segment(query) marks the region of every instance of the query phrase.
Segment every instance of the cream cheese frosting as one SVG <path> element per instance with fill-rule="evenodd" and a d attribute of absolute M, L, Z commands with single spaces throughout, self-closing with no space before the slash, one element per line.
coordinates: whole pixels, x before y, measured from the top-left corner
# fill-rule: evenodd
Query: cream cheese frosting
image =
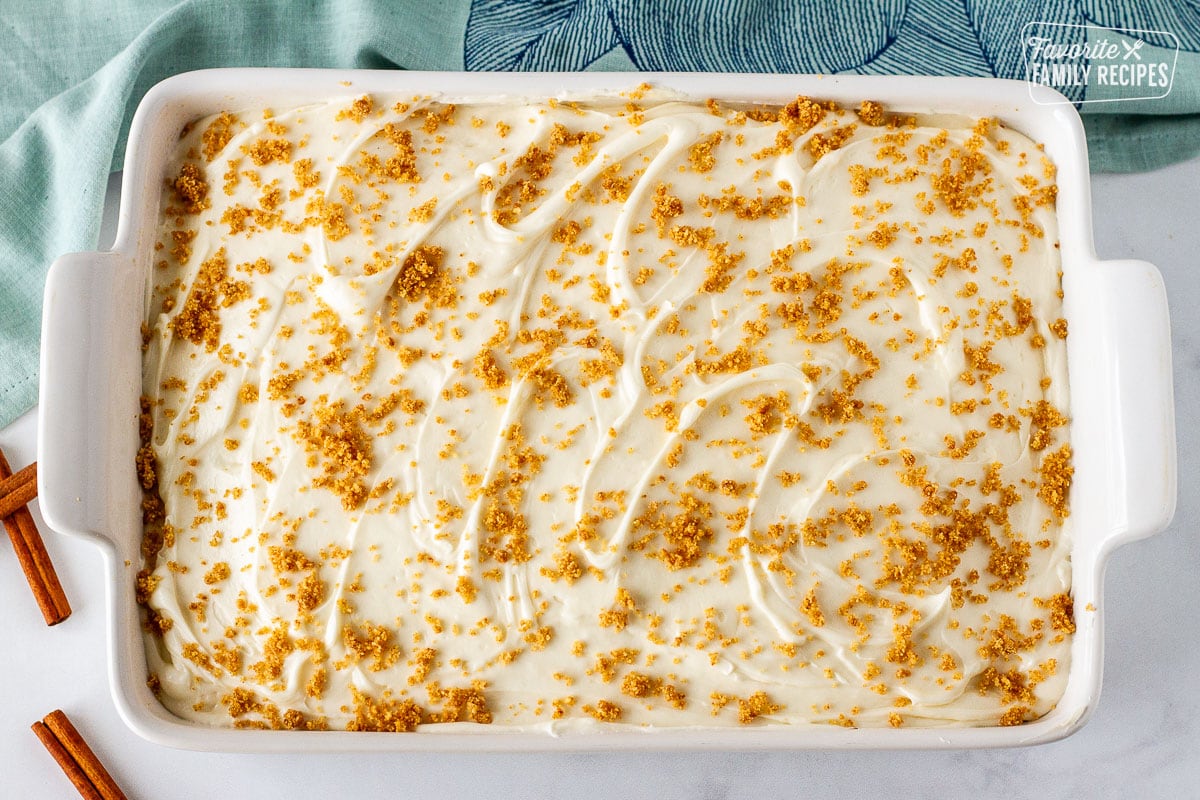
<path fill-rule="evenodd" d="M 620 95 L 552 99 L 352 96 L 286 110 L 225 110 L 185 128 L 169 171 L 147 300 L 140 472 L 146 492 L 146 535 L 137 595 L 145 610 L 150 683 L 168 710 L 185 719 L 216 726 L 406 730 L 455 724 L 466 730 L 825 724 L 866 727 L 1019 724 L 1050 711 L 1065 688 L 1073 628 L 1068 510 L 1071 458 L 1053 166 L 1033 141 L 990 120 L 890 114 L 868 101 L 857 112 L 803 97 L 778 108 L 693 100 L 642 87 Z"/>

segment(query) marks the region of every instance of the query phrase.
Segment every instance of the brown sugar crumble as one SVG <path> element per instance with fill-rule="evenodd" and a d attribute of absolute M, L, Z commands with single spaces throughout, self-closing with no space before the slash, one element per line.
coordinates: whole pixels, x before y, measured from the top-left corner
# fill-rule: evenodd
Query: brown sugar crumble
<path fill-rule="evenodd" d="M 783 710 L 783 706 L 773 703 L 767 693 L 762 691 L 752 694 L 748 698 L 738 700 L 738 722 L 744 725 L 750 724 L 760 717 L 770 715 Z"/>
<path fill-rule="evenodd" d="M 852 105 L 799 96 L 778 104 L 689 100 L 642 85 L 620 95 L 524 101 L 353 93 L 296 109 L 223 109 L 187 127 L 161 180 L 162 212 L 147 298 L 136 474 L 143 491 L 143 542 L 133 582 L 147 641 L 148 684 L 170 713 L 209 725 L 254 729 L 412 732 L 484 724 L 568 733 L 599 728 L 762 727 L 814 724 L 908 730 L 933 725 L 1030 725 L 1056 706 L 1066 683 L 1077 620 L 1070 574 L 1074 458 L 1052 165 L 1031 142 L 997 122 L 895 113 L 871 98 Z"/>
<path fill-rule="evenodd" d="M 225 148 L 232 139 L 235 133 L 235 128 L 240 123 L 236 116 L 227 112 L 222 112 L 206 127 L 201 137 L 203 146 L 202 153 L 206 161 L 211 163 Z"/>
<path fill-rule="evenodd" d="M 178 199 L 183 202 L 185 213 L 196 214 L 210 206 L 208 198 L 209 187 L 199 167 L 193 163 L 185 163 L 172 184 Z"/>

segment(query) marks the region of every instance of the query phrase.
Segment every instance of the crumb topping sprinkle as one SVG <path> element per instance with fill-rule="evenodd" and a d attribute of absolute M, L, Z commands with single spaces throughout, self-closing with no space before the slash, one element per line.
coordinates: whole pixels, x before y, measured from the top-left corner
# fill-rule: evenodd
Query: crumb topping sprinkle
<path fill-rule="evenodd" d="M 400 731 L 463 724 L 570 730 L 590 727 L 1019 725 L 1052 710 L 1064 688 L 1077 612 L 1070 593 L 1070 490 L 1073 474 L 1053 165 L 1034 142 L 994 121 L 900 115 L 869 99 L 852 108 L 805 96 L 775 107 L 689 100 L 644 86 L 619 95 L 531 101 L 361 95 L 290 110 L 225 109 L 186 128 L 162 184 L 162 211 L 145 328 L 139 479 L 145 492 L 143 558 L 135 583 L 144 614 L 151 687 L 173 713 L 211 726 Z"/>

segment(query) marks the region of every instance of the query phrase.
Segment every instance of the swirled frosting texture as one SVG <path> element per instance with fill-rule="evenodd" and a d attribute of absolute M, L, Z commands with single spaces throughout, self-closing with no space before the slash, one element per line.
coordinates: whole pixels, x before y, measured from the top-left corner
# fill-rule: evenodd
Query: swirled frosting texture
<path fill-rule="evenodd" d="M 350 97 L 290 110 L 221 112 L 184 130 L 168 180 L 147 309 L 140 475 L 147 490 L 145 556 L 137 591 L 146 611 L 150 685 L 176 715 L 211 725 L 405 730 L 448 723 L 568 730 L 605 724 L 659 727 L 792 724 L 891 726 L 1020 724 L 1052 709 L 1065 684 L 1073 623 L 1067 526 L 1071 450 L 1052 165 L 1026 137 L 986 120 L 892 116 L 872 102 L 855 111 L 803 98 L 777 108 L 682 100 L 642 89 L 620 96 L 555 101 Z"/>

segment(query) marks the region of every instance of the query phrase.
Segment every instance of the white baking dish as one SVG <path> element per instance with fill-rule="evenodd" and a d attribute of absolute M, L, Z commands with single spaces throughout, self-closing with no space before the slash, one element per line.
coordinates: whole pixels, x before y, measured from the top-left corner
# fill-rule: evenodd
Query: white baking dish
<path fill-rule="evenodd" d="M 1086 147 L 1079 115 L 1057 93 L 1019 82 L 961 78 L 678 74 L 462 74 L 238 69 L 188 73 L 162 82 L 145 96 L 133 121 L 125 164 L 118 232 L 112 252 L 65 255 L 51 266 L 46 286 L 42 344 L 39 446 L 40 503 L 45 520 L 56 530 L 94 540 L 104 552 L 108 583 L 109 671 L 116 705 L 129 726 L 151 741 L 186 748 L 229 751 L 300 751 L 720 749 L 985 747 L 1053 741 L 1078 729 L 1096 704 L 1101 684 L 1104 567 L 1111 549 L 1165 528 L 1175 508 L 1176 468 L 1169 329 L 1164 289 L 1156 268 L 1142 261 L 1098 262 L 1093 249 Z M 864 98 L 882 101 L 890 110 L 991 116 L 1041 142 L 1058 167 L 1058 207 L 1065 300 L 1075 473 L 1072 501 L 1073 589 L 1077 625 L 1066 692 L 1054 712 L 1021 727 L 856 730 L 830 726 L 550 734 L 432 732 L 411 734 L 245 731 L 206 728 L 177 719 L 164 709 L 146 687 L 143 642 L 133 589 L 141 538 L 141 493 L 135 473 L 141 376 L 140 327 L 166 159 L 184 123 L 222 109 L 292 106 L 333 96 L 378 92 L 553 95 L 578 91 L 627 88 L 642 80 L 699 96 L 758 102 L 785 102 L 801 94 L 856 104 Z"/>

